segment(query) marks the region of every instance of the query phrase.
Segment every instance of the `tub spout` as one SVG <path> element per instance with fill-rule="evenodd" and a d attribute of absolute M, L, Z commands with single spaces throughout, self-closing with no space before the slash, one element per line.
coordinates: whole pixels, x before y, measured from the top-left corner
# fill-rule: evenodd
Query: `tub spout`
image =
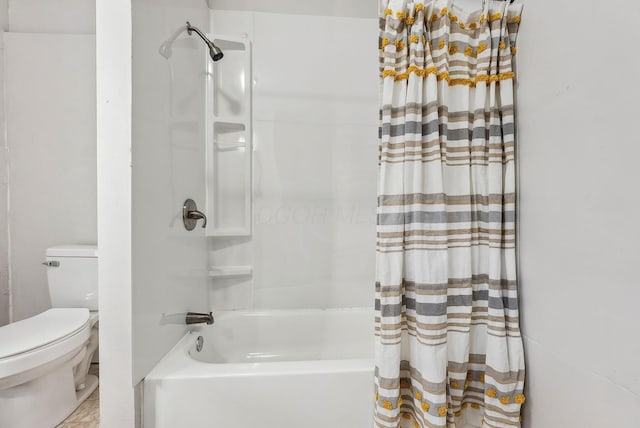
<path fill-rule="evenodd" d="M 212 312 L 206 313 L 202 313 L 188 312 L 185 321 L 187 325 L 205 323 L 211 325 L 215 322 L 212 314 Z"/>

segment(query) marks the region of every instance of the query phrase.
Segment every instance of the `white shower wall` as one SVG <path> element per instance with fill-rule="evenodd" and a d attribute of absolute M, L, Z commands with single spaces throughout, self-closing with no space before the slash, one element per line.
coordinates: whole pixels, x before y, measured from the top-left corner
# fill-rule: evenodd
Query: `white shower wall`
<path fill-rule="evenodd" d="M 251 265 L 254 276 L 211 280 L 211 304 L 214 309 L 267 308 L 311 308 L 369 306 L 373 304 L 377 154 L 377 100 L 378 88 L 376 39 L 377 35 L 377 19 L 369 19 L 223 10 L 213 10 L 211 14 L 211 29 L 214 34 L 236 36 L 246 35 L 253 43 L 253 103 L 254 149 L 253 235 L 248 238 L 211 238 L 211 265 Z"/>
<path fill-rule="evenodd" d="M 203 0 L 186 0 L 167 2 L 155 0 L 133 0 L 132 5 L 132 126 L 131 142 L 132 162 L 132 198 L 131 219 L 133 383 L 139 382 L 151 369 L 178 341 L 187 330 L 183 317 L 188 311 L 202 312 L 207 310 L 207 241 L 202 228 L 186 231 L 182 219 L 182 205 L 190 197 L 203 207 L 205 202 L 205 113 L 205 75 L 207 62 L 206 49 L 200 40 L 183 32 L 173 45 L 172 55 L 168 60 L 158 53 L 159 46 L 188 20 L 195 26 L 206 28 L 208 21 L 208 8 Z"/>

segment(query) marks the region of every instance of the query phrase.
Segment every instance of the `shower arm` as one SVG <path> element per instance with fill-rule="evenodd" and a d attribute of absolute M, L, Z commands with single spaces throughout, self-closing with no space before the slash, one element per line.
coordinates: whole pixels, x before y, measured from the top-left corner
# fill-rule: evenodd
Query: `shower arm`
<path fill-rule="evenodd" d="M 186 24 L 186 29 L 188 34 L 192 36 L 192 31 L 195 31 L 202 40 L 208 45 L 212 42 L 204 35 L 200 29 L 196 27 L 191 25 L 189 21 L 187 21 Z"/>
<path fill-rule="evenodd" d="M 206 44 L 209 50 L 209 54 L 213 61 L 218 61 L 223 58 L 224 55 L 221 49 L 210 40 L 206 36 L 199 28 L 191 25 L 189 21 L 187 21 L 185 26 L 179 27 L 166 41 L 162 43 L 159 49 L 160 54 L 168 60 L 172 54 L 172 47 L 173 43 L 183 31 L 186 31 L 190 37 L 194 31 Z"/>
<path fill-rule="evenodd" d="M 191 36 L 194 30 L 200 38 L 204 41 L 207 46 L 209 50 L 209 54 L 211 58 L 214 62 L 220 60 L 224 55 L 221 49 L 217 46 L 208 38 L 203 34 L 201 30 L 196 27 L 191 25 L 189 21 L 187 21 L 186 24 L 187 33 Z"/>

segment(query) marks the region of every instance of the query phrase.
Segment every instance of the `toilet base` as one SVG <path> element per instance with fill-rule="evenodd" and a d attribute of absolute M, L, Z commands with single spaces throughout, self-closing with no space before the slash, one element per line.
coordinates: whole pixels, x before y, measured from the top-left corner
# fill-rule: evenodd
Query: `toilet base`
<path fill-rule="evenodd" d="M 76 391 L 77 401 L 77 407 L 81 404 L 95 391 L 99 384 L 98 377 L 94 375 L 88 374 L 85 380 L 85 388 L 78 391 Z"/>
<path fill-rule="evenodd" d="M 23 428 L 54 428 L 74 411 L 98 386 L 98 378 L 94 375 L 87 375 L 84 383 L 85 387 L 79 391 L 75 390 L 74 372 L 73 368 L 77 363 L 74 358 L 43 376 L 38 377 L 28 382 L 5 389 L 0 390 L 0 427 Z"/>

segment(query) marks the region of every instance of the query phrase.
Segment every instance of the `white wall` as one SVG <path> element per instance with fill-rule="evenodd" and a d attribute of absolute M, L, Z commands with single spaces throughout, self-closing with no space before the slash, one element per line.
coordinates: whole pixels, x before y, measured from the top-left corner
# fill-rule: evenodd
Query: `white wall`
<path fill-rule="evenodd" d="M 205 0 L 186 0 L 169 2 L 162 0 L 98 0 L 97 7 L 98 168 L 98 230 L 100 250 L 101 370 L 101 426 L 107 428 L 138 426 L 139 380 L 185 333 L 184 317 L 186 310 L 207 310 L 206 287 L 207 243 L 201 230 L 185 232 L 179 216 L 185 197 L 204 200 L 204 91 L 206 49 L 195 39 L 183 37 L 174 50 L 174 56 L 169 62 L 158 54 L 159 45 L 188 19 L 205 29 L 209 21 Z"/>
<path fill-rule="evenodd" d="M 171 56 L 168 60 L 157 52 L 161 44 L 188 20 L 194 25 L 207 30 L 209 13 L 205 1 L 164 1 L 134 0 L 132 4 L 133 47 L 132 88 L 132 201 L 133 321 L 133 382 L 139 382 L 186 332 L 184 318 L 187 311 L 206 312 L 208 308 L 207 297 L 207 242 L 202 227 L 188 232 L 182 222 L 182 207 L 185 200 L 192 197 L 203 210 L 205 202 L 205 87 L 208 56 L 206 46 L 199 38 L 183 33 L 174 43 Z"/>
<path fill-rule="evenodd" d="M 640 149 L 636 128 L 640 90 L 634 79 L 638 63 L 637 56 L 629 50 L 640 37 L 640 4 L 634 0 L 615 3 L 543 0 L 526 2 L 518 44 L 519 89 L 520 232 L 519 236 L 522 320 L 527 358 L 527 400 L 524 420 L 526 428 L 607 427 L 637 427 L 635 412 L 640 408 L 640 343 L 638 307 L 640 292 L 637 270 L 640 253 L 640 228 L 637 211 L 640 207 L 640 170 L 637 165 Z"/>
<path fill-rule="evenodd" d="M 11 283 L 14 320 L 19 320 L 36 314 L 50 307 L 45 268 L 41 265 L 46 247 L 68 243 L 96 243 L 95 62 L 95 39 L 93 35 L 81 35 L 5 33 L 6 93 L 5 101 L 6 109 L 10 193 L 9 204 L 9 227 L 11 238 Z M 24 54 L 38 51 L 37 55 Z"/>
<path fill-rule="evenodd" d="M 9 17 L 8 6 L 9 0 L 0 0 L 0 27 L 3 31 L 7 31 L 9 26 Z"/>
<path fill-rule="evenodd" d="M 73 38 L 65 38 L 62 34 L 93 34 L 95 27 L 95 2 L 90 0 L 1 0 L 0 5 L 0 26 L 8 37 L 25 33 L 39 34 L 50 33 L 41 44 L 14 48 L 14 58 L 9 62 L 5 57 L 4 44 L 0 41 L 0 175 L 0 325 L 32 315 L 48 307 L 48 295 L 44 273 L 38 264 L 47 245 L 71 242 L 96 242 L 95 204 L 95 85 L 91 86 L 95 71 L 93 48 L 81 48 L 79 52 L 64 53 Z M 44 204 L 38 204 L 37 198 L 44 193 L 44 186 L 38 185 L 41 181 L 62 190 L 57 200 L 52 200 L 56 195 L 52 193 L 45 194 Z M 51 61 L 53 73 L 36 73 L 44 61 Z M 71 208 L 75 209 L 77 219 L 72 222 L 61 214 Z M 42 90 L 32 92 L 36 97 L 31 100 L 30 85 L 25 79 L 31 79 Z M 20 118 L 39 117 L 40 127 L 34 127 Z M 11 229 L 9 197 L 10 193 L 16 221 Z M 17 86 L 4 79 L 9 72 L 22 84 Z M 33 168 L 32 154 L 43 161 L 42 168 Z M 24 75 L 15 71 L 28 64 L 30 68 Z M 61 108 L 66 99 L 73 102 L 66 111 Z M 6 128 L 6 122 L 13 122 L 17 114 L 18 120 L 14 127 Z M 73 67 L 72 75 L 67 74 L 61 69 L 67 66 Z M 75 203 L 69 195 L 73 192 L 81 203 Z M 67 150 L 76 154 L 77 158 L 65 156 Z M 38 54 L 25 55 L 22 48 Z M 72 80 L 75 76 L 80 78 L 76 86 Z M 55 144 L 56 150 L 51 157 L 51 147 Z M 64 171 L 50 179 L 53 172 Z M 5 104 L 8 110 L 5 117 Z"/>
<path fill-rule="evenodd" d="M 99 249 L 100 371 L 100 402 L 101 426 L 105 428 L 129 428 L 135 426 L 135 407 L 132 377 L 131 289 L 131 0 L 97 0 L 96 5 L 97 132 L 98 235 Z"/>
<path fill-rule="evenodd" d="M 6 144 L 5 113 L 4 104 L 4 53 L 3 33 L 0 31 L 0 326 L 4 325 L 10 322 L 10 299 L 9 274 L 9 242 L 8 219 L 8 165 L 7 161 L 8 155 Z M 0 30 L 4 31 L 8 29 L 8 13 L 7 0 L 0 0 Z"/>
<path fill-rule="evenodd" d="M 253 265 L 253 279 L 212 279 L 211 298 L 213 309 L 333 307 L 371 306 L 373 302 L 375 250 L 375 222 L 377 155 L 377 51 L 369 46 L 377 39 L 377 20 L 371 19 L 214 10 L 212 14 L 212 33 L 237 36 L 246 33 L 253 42 L 254 210 L 253 236 L 249 239 L 212 238 L 211 264 L 216 265 Z"/>
<path fill-rule="evenodd" d="M 39 33 L 62 33 L 85 34 L 95 34 L 95 20 L 96 4 L 95 0 L 3 0 L 9 4 L 9 31 L 16 32 Z"/>

